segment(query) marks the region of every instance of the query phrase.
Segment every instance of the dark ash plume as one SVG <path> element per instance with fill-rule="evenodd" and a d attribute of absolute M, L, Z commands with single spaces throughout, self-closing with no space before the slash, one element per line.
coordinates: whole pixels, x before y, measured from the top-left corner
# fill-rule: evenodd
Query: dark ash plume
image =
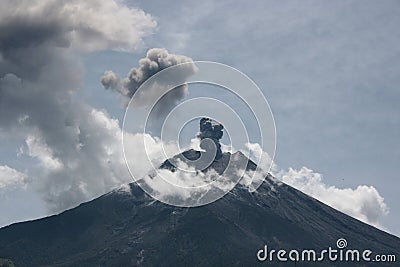
<path fill-rule="evenodd" d="M 216 147 L 216 154 L 215 159 L 218 159 L 222 157 L 221 145 L 219 141 L 222 138 L 223 134 L 223 128 L 224 128 L 222 124 L 215 122 L 208 118 L 202 118 L 200 121 L 200 132 L 198 135 L 201 141 L 205 139 L 211 139 L 215 145 Z M 206 142 L 201 142 L 200 147 L 206 151 L 206 152 L 211 150 L 210 143 Z"/>

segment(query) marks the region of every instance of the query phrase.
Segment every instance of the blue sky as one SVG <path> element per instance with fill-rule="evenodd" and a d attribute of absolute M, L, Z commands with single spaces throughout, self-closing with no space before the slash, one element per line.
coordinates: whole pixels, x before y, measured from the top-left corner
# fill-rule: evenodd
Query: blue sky
<path fill-rule="evenodd" d="M 105 70 L 112 70 L 123 78 L 145 53 L 149 48 L 158 47 L 166 48 L 170 53 L 185 55 L 195 60 L 209 60 L 228 64 L 244 72 L 256 82 L 267 98 L 274 114 L 277 130 L 277 148 L 275 161 L 282 169 L 307 167 L 323 175 L 324 183 L 340 188 L 354 188 L 361 184 L 375 186 L 391 211 L 381 219 L 381 224 L 391 232 L 400 235 L 399 221 L 400 213 L 398 208 L 400 183 L 398 175 L 398 165 L 400 158 L 400 104 L 400 45 L 400 3 L 396 1 L 255 1 L 249 3 L 237 1 L 176 1 L 172 2 L 138 1 L 128 1 L 127 6 L 140 8 L 153 17 L 157 24 L 151 33 L 143 37 L 139 45 L 130 52 L 111 51 L 111 49 L 99 49 L 75 55 L 84 69 L 82 86 L 77 92 L 77 96 L 96 109 L 106 110 L 111 117 L 122 122 L 124 111 L 120 96 L 101 87 L 100 80 Z M 30 211 L 34 217 L 47 212 L 37 196 L 31 192 L 13 191 L 3 192 L 1 198 L 8 199 L 0 208 L 3 214 L 14 214 L 8 218 L 25 218 Z M 22 172 L 36 164 L 35 160 L 15 157 L 22 141 L 0 132 L 2 149 L 0 165 L 8 165 Z M 8 208 L 17 196 L 18 202 L 37 201 L 37 205 L 23 216 Z"/>

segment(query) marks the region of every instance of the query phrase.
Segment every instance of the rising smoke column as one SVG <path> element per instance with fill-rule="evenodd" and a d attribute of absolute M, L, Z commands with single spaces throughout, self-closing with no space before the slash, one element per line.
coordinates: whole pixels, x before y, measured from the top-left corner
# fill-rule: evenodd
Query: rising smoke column
<path fill-rule="evenodd" d="M 219 123 L 217 123 L 208 118 L 202 118 L 200 121 L 200 132 L 198 136 L 202 142 L 200 143 L 200 147 L 206 151 L 206 152 L 209 151 L 213 150 L 212 143 L 202 141 L 208 139 L 212 140 L 212 141 L 216 148 L 216 154 L 215 158 L 216 160 L 222 157 L 221 145 L 219 141 L 222 138 L 223 134 L 223 125 Z"/>

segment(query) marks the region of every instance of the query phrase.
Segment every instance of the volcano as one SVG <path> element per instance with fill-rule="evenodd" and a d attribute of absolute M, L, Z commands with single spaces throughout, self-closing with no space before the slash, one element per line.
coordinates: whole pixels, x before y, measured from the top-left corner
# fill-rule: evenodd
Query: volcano
<path fill-rule="evenodd" d="M 191 208 L 176 207 L 159 202 L 148 195 L 135 183 L 128 184 L 88 202 L 56 215 L 32 221 L 17 223 L 0 229 L 0 266 L 6 266 L 12 263 L 16 266 L 256 266 L 260 265 L 279 266 L 395 266 L 395 263 L 324 261 L 315 263 L 311 262 L 276 261 L 265 262 L 258 260 L 257 255 L 263 248 L 293 250 L 313 249 L 318 252 L 329 247 L 337 249 L 337 239 L 347 240 L 347 249 L 369 250 L 376 254 L 400 256 L 400 238 L 380 230 L 342 213 L 295 189 L 268 174 L 262 185 L 254 192 L 250 193 L 247 186 L 240 184 L 219 200 L 207 205 Z M 246 161 L 248 170 L 255 170 L 257 165 L 240 152 L 232 154 L 220 151 L 218 144 L 220 137 L 212 134 L 222 130 L 221 126 L 211 124 L 205 119 L 202 137 L 211 138 L 217 149 L 215 160 L 203 172 L 213 169 L 222 173 L 229 159 L 239 162 Z M 203 151 L 188 150 L 164 162 L 160 168 L 176 171 L 172 163 L 178 158 L 198 159 Z"/>

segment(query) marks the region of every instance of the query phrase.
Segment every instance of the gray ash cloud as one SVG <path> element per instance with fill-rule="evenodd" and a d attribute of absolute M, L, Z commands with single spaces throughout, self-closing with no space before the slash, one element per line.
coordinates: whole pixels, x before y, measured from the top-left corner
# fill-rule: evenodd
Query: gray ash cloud
<path fill-rule="evenodd" d="M 177 101 L 181 100 L 188 94 L 188 85 L 185 83 L 188 77 L 194 74 L 197 69 L 191 58 L 186 56 L 169 53 L 165 48 L 152 48 L 147 51 L 146 57 L 139 60 L 139 66 L 131 69 L 126 77 L 122 79 L 112 71 L 106 71 L 102 77 L 101 82 L 104 87 L 118 92 L 129 99 L 133 97 L 141 85 L 153 75 L 171 66 L 182 64 L 177 72 L 173 75 L 168 77 L 162 77 L 162 79 L 157 79 L 156 84 L 152 89 L 141 93 L 134 98 L 142 105 L 148 105 L 152 104 L 157 100 L 156 97 L 161 90 L 166 92 L 155 107 L 155 111 L 156 115 L 161 115 L 166 113 L 170 108 L 174 107 Z M 169 91 L 170 85 L 176 83 L 183 84 Z M 183 64 L 184 63 L 192 63 L 194 64 Z"/>
<path fill-rule="evenodd" d="M 25 0 L 15 1 L 3 1 L 0 13 L 0 130 L 2 137 L 7 140 L 20 139 L 23 155 L 36 160 L 40 167 L 36 169 L 28 167 L 28 172 L 35 184 L 35 188 L 53 211 L 59 211 L 73 206 L 108 191 L 112 187 L 128 180 L 120 147 L 118 122 L 111 119 L 108 113 L 94 109 L 76 94 L 83 83 L 84 66 L 79 57 L 81 53 L 108 49 L 117 50 L 132 51 L 142 42 L 142 38 L 151 33 L 156 24 L 152 17 L 140 10 L 128 7 L 119 1 L 110 0 L 66 1 L 54 1 L 50 0 L 32 1 Z"/>

